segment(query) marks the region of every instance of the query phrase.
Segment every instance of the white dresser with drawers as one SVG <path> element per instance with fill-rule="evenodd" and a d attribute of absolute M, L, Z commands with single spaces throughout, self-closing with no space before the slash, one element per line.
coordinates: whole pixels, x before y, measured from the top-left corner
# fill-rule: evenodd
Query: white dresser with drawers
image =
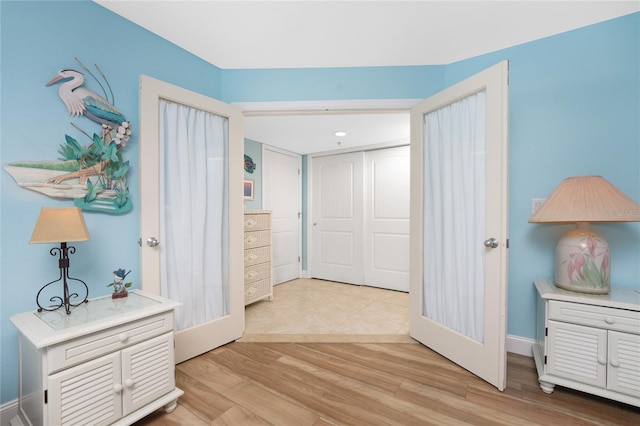
<path fill-rule="evenodd" d="M 261 210 L 255 211 L 246 211 L 244 215 L 244 295 L 245 305 L 247 305 L 263 299 L 273 300 L 272 269 L 272 254 L 271 211 Z"/>
<path fill-rule="evenodd" d="M 19 414 L 11 421 L 11 425 L 129 425 L 163 406 L 166 412 L 172 411 L 183 391 L 175 387 L 174 336 L 174 310 L 180 303 L 133 289 L 127 297 L 112 299 L 111 295 L 95 298 L 72 309 L 69 315 L 63 310 L 37 312 L 33 311 L 15 315 L 10 319 L 19 331 L 20 374 Z"/>
<path fill-rule="evenodd" d="M 535 280 L 534 284 L 537 291 L 537 338 L 532 349 L 539 378 L 540 388 L 547 393 L 552 393 L 556 385 L 567 387 L 640 407 L 640 293 L 639 289 L 612 287 L 610 293 L 605 295 L 582 294 L 561 289 L 555 286 L 552 280 Z"/>

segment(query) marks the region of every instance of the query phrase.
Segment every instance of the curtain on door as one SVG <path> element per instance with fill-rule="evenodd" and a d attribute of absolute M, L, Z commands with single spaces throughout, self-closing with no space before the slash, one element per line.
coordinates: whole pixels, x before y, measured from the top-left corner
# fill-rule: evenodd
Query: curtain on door
<path fill-rule="evenodd" d="M 484 283 L 485 183 L 486 95 L 482 91 L 424 115 L 424 205 L 424 315 L 460 333 L 479 341 L 483 341 L 484 315 Z"/>
<path fill-rule="evenodd" d="M 227 181 L 228 119 L 208 112 L 160 99 L 160 206 L 160 229 L 161 295 L 181 302 L 182 306 L 176 310 L 176 325 L 178 331 L 229 314 L 228 228 L 228 185 Z"/>

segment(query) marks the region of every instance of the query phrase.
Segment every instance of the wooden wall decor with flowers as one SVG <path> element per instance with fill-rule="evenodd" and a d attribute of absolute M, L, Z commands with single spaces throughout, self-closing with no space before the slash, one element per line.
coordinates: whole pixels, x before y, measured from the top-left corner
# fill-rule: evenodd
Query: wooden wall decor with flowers
<path fill-rule="evenodd" d="M 70 135 L 65 135 L 65 141 L 58 149 L 59 158 L 55 161 L 29 162 L 16 162 L 5 165 L 5 169 L 14 179 L 19 186 L 57 198 L 72 198 L 76 206 L 85 210 L 93 210 L 113 214 L 129 212 L 132 207 L 126 179 L 130 161 L 124 161 L 122 153 L 132 133 L 132 125 L 115 106 L 114 95 L 108 80 L 96 64 L 95 67 L 103 82 L 96 77 L 80 60 L 74 58 L 81 68 L 99 84 L 104 97 L 84 86 L 85 79 L 83 72 L 67 68 L 60 70 L 45 86 L 50 86 L 60 82 L 58 94 L 72 117 L 86 117 L 90 123 L 99 125 L 99 132 L 92 135 L 73 121 L 71 125 L 90 140 L 84 145 Z"/>

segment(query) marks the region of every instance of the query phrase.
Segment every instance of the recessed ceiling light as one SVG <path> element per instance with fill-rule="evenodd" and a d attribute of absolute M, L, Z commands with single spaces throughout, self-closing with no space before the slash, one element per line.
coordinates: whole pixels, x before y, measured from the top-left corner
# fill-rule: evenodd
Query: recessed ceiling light
<path fill-rule="evenodd" d="M 342 131 L 338 131 L 334 132 L 334 135 L 338 137 L 341 137 L 346 136 L 346 132 Z"/>

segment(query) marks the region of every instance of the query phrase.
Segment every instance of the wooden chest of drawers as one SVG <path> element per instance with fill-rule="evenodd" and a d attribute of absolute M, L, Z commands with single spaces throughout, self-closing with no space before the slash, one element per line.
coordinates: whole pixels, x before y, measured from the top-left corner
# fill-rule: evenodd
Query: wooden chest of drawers
<path fill-rule="evenodd" d="M 272 269 L 271 226 L 271 211 L 247 211 L 244 217 L 244 295 L 245 305 L 264 299 L 273 300 Z"/>

